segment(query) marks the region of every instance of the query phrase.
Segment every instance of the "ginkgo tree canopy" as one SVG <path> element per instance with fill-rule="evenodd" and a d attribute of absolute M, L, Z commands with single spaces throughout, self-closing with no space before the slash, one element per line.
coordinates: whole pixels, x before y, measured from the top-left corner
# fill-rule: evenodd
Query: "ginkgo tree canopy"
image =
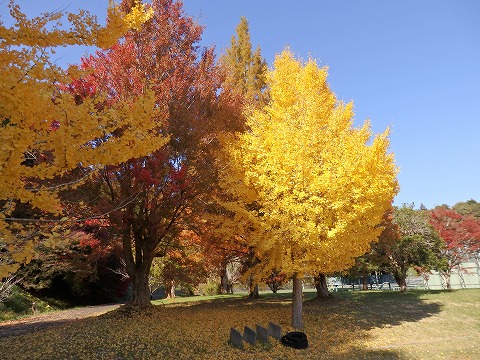
<path fill-rule="evenodd" d="M 75 14 L 61 10 L 29 19 L 12 0 L 8 5 L 13 24 L 7 27 L 0 21 L 0 216 L 0 244 L 2 251 L 0 262 L 0 278 L 16 270 L 20 263 L 31 261 L 35 242 L 50 235 L 41 233 L 33 218 L 15 219 L 16 204 L 27 204 L 39 214 L 57 216 L 61 213 L 58 192 L 79 179 L 64 182 L 59 178 L 75 170 L 87 174 L 106 165 L 118 164 L 133 157 L 147 155 L 163 145 L 168 140 L 159 133 L 157 119 L 165 116 L 156 108 L 154 94 L 146 84 L 144 92 L 125 101 L 112 102 L 107 93 L 102 93 L 83 80 L 90 70 L 72 66 L 67 70 L 59 68 L 52 59 L 56 47 L 82 44 L 108 48 L 113 45 L 130 29 L 137 28 L 151 17 L 152 11 L 137 1 L 129 12 L 124 12 L 111 1 L 108 11 L 107 25 L 103 27 L 96 22 L 96 18 L 83 10 Z M 62 23 L 66 18 L 69 26 L 66 31 Z"/>
<path fill-rule="evenodd" d="M 255 202 L 256 206 L 247 206 L 251 215 L 260 226 L 254 236 L 249 237 L 250 244 L 257 252 L 265 273 L 273 269 L 281 270 L 288 274 L 298 274 L 339 271 L 348 267 L 354 262 L 354 258 L 364 254 L 369 248 L 369 244 L 377 239 L 382 229 L 378 226 L 385 212 L 389 208 L 398 188 L 396 177 L 397 171 L 393 154 L 389 153 L 388 128 L 384 133 L 373 135 L 368 120 L 359 129 L 353 126 L 353 105 L 339 102 L 327 84 L 327 69 L 318 67 L 313 59 L 304 64 L 296 59 L 288 49 L 275 58 L 274 68 L 267 77 L 271 100 L 264 108 L 250 111 L 247 123 L 249 130 L 237 136 L 230 148 L 231 159 L 228 171 L 230 179 L 226 181 L 233 196 L 243 205 Z"/>

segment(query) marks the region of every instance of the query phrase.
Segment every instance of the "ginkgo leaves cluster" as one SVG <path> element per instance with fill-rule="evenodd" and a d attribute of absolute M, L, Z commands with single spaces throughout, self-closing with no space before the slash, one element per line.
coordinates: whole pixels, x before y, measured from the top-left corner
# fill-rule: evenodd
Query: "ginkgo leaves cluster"
<path fill-rule="evenodd" d="M 96 22 L 96 18 L 85 11 L 73 14 L 60 11 L 29 19 L 21 12 L 20 7 L 12 1 L 8 5 L 13 22 L 13 26 L 7 27 L 0 23 L 0 194 L 0 228 L 1 240 L 11 252 L 11 258 L 2 257 L 0 264 L 0 277 L 18 267 L 18 262 L 27 261 L 32 257 L 33 245 L 40 235 L 20 227 L 11 216 L 15 209 L 15 203 L 28 203 L 43 213 L 59 214 L 61 209 L 56 194 L 60 188 L 59 177 L 80 166 L 87 174 L 97 168 L 122 162 L 134 157 L 148 154 L 162 146 L 167 140 L 159 135 L 157 119 L 163 116 L 156 107 L 153 92 L 146 87 L 142 95 L 120 102 L 108 102 L 108 94 L 93 90 L 88 94 L 80 94 L 78 87 L 67 86 L 79 78 L 87 75 L 89 70 L 72 66 L 67 72 L 56 66 L 51 56 L 55 51 L 55 47 L 81 44 L 110 47 L 131 28 L 136 28 L 151 17 L 151 12 L 138 2 L 128 14 L 122 12 L 112 1 L 108 10 L 107 26 L 102 27 Z M 66 28 L 60 24 L 66 17 L 71 28 Z"/>
<path fill-rule="evenodd" d="M 271 100 L 263 109 L 255 110 L 249 114 L 247 123 L 249 130 L 237 136 L 237 140 L 230 148 L 231 159 L 228 171 L 230 175 L 236 174 L 237 178 L 227 181 L 232 196 L 245 205 L 238 213 L 245 213 L 245 207 L 254 200 L 259 205 L 255 211 L 250 211 L 251 217 L 260 225 L 255 235 L 250 237 L 249 244 L 256 249 L 263 269 L 268 270 L 275 269 L 297 274 L 339 271 L 351 265 L 356 257 L 365 253 L 381 232 L 380 224 L 384 213 L 390 206 L 397 189 L 396 170 L 393 154 L 388 153 L 388 130 L 374 137 L 368 122 L 359 128 L 353 127 L 353 105 L 339 102 L 327 84 L 327 69 L 318 67 L 314 59 L 304 63 L 295 59 L 290 51 L 286 50 L 276 58 L 273 70 L 269 73 L 268 82 Z"/>

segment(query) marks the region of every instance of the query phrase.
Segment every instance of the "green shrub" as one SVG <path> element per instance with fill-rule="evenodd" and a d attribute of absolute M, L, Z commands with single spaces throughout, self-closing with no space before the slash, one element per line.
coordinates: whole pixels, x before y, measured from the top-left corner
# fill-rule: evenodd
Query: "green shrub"
<path fill-rule="evenodd" d="M 31 307 L 33 302 L 30 298 L 31 296 L 17 287 L 14 287 L 9 297 L 5 303 L 6 307 L 18 314 L 25 314 L 31 312 Z"/>
<path fill-rule="evenodd" d="M 213 281 L 209 280 L 206 284 L 200 284 L 198 288 L 198 289 L 201 295 L 206 296 L 211 295 L 215 295 L 220 294 L 220 284 L 217 283 Z"/>
<path fill-rule="evenodd" d="M 56 308 L 51 306 L 45 301 L 41 300 L 18 287 L 14 286 L 10 295 L 8 299 L 4 303 L 0 303 L 0 321 L 10 320 L 33 314 L 32 306 L 33 302 L 35 302 L 38 313 L 48 312 Z"/>

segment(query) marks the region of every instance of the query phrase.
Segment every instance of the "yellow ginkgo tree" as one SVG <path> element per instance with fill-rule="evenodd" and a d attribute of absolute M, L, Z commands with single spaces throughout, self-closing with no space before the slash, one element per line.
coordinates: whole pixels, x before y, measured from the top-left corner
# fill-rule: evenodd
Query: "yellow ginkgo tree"
<path fill-rule="evenodd" d="M 230 161 L 223 184 L 237 201 L 238 219 L 244 219 L 247 212 L 256 226 L 255 236 L 249 236 L 249 245 L 255 249 L 264 274 L 269 274 L 272 270 L 281 271 L 293 277 L 294 285 L 292 326 L 302 329 L 301 280 L 305 275 L 340 271 L 352 265 L 355 258 L 365 253 L 372 241 L 376 241 L 382 230 L 380 225 L 384 212 L 389 208 L 398 188 L 396 177 L 397 171 L 393 154 L 389 153 L 388 129 L 383 134 L 373 135 L 368 121 L 358 128 L 353 125 L 353 105 L 339 102 L 327 84 L 327 69 L 318 67 L 314 59 L 303 63 L 295 59 L 288 49 L 275 58 L 274 68 L 269 74 L 267 83 L 270 91 L 270 101 L 264 108 L 251 110 L 248 116 L 248 131 L 238 135 L 230 147 Z"/>
<path fill-rule="evenodd" d="M 138 27 L 151 16 L 151 11 L 139 2 L 127 13 L 114 3 L 110 1 L 106 26 L 102 27 L 96 22 L 96 18 L 83 10 L 76 14 L 66 13 L 61 10 L 29 19 L 12 0 L 7 4 L 0 5 L 8 7 L 13 22 L 11 26 L 6 26 L 0 21 L 0 260 L 0 279 L 17 269 L 20 264 L 31 259 L 36 241 L 50 237 L 39 227 L 41 223 L 55 224 L 60 218 L 61 209 L 57 192 L 76 184 L 99 168 L 125 161 L 133 157 L 146 155 L 163 145 L 167 140 L 158 133 L 159 122 L 164 116 L 147 84 L 142 94 L 121 102 L 111 102 L 108 94 L 100 92 L 81 79 L 90 70 L 71 65 L 67 71 L 56 65 L 52 59 L 56 48 L 73 45 L 87 45 L 105 48 L 116 44 L 117 40 L 127 32 Z"/>

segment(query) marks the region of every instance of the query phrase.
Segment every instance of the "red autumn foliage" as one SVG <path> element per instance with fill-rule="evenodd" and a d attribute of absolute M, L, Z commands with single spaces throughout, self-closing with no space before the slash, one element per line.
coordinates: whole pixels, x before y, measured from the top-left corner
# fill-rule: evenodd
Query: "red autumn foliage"
<path fill-rule="evenodd" d="M 430 223 L 436 230 L 445 243 L 446 249 L 446 254 L 449 260 L 449 267 L 458 266 L 461 262 L 466 261 L 473 255 L 478 248 L 480 240 L 480 220 L 476 219 L 471 216 L 464 216 L 452 209 L 440 205 L 430 212 Z"/>
<path fill-rule="evenodd" d="M 148 276 L 153 258 L 166 256 L 183 244 L 178 234 L 191 227 L 195 212 L 206 203 L 200 198 L 210 191 L 215 178 L 213 151 L 218 144 L 215 138 L 226 112 L 220 110 L 222 106 L 219 99 L 220 80 L 215 65 L 213 49 L 206 49 L 199 53 L 198 44 L 203 29 L 192 18 L 184 15 L 181 2 L 167 0 L 153 0 L 149 6 L 153 9 L 153 16 L 138 30 L 132 30 L 116 45 L 83 60 L 82 66 L 91 70 L 85 78 L 71 84 L 71 92 L 80 97 L 92 96 L 96 90 L 107 95 L 105 107 L 141 94 L 148 88 L 154 91 L 159 116 L 154 119 L 158 132 L 171 138 L 167 144 L 150 155 L 102 170 L 96 180 L 99 188 L 98 199 L 92 204 L 97 214 L 107 214 L 111 233 L 122 240 L 127 272 L 133 284 L 133 305 L 144 306 L 149 305 Z M 127 9 L 133 2 L 124 0 L 120 6 Z"/>
<path fill-rule="evenodd" d="M 272 291 L 273 293 L 277 293 L 281 286 L 286 283 L 288 279 L 286 275 L 282 273 L 274 272 L 267 278 L 263 280 L 265 281 L 265 282 Z"/>
<path fill-rule="evenodd" d="M 457 268 L 461 271 L 461 264 L 470 260 L 478 256 L 478 251 L 480 248 L 480 219 L 463 215 L 454 210 L 444 206 L 439 206 L 430 212 L 430 222 L 446 245 L 443 252 L 446 259 L 446 263 L 441 273 L 446 282 L 448 288 L 450 288 L 450 276 L 453 269 Z"/>

